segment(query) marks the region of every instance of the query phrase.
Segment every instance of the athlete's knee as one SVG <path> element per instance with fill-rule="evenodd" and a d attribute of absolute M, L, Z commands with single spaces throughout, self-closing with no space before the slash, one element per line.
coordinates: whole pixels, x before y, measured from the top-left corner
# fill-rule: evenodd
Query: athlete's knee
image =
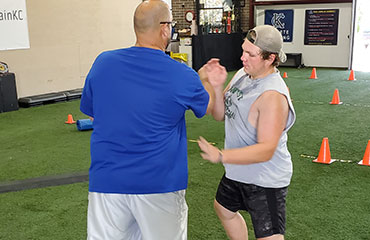
<path fill-rule="evenodd" d="M 221 220 L 228 220 L 234 218 L 237 214 L 237 212 L 233 212 L 227 209 L 217 202 L 217 200 L 214 200 L 214 208 L 216 213 Z"/>

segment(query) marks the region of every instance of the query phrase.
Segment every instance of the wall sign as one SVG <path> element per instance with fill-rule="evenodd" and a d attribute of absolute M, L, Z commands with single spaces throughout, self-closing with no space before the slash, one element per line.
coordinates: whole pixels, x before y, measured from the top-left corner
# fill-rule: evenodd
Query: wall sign
<path fill-rule="evenodd" d="M 284 42 L 292 42 L 293 38 L 293 20 L 294 14 L 293 10 L 265 10 L 265 24 L 274 26 L 276 28 L 281 32 L 283 39 Z"/>
<path fill-rule="evenodd" d="M 339 9 L 316 9 L 312 10 L 306 10 L 305 17 L 304 45 L 337 45 L 338 31 L 338 25 Z"/>
<path fill-rule="evenodd" d="M 4 50 L 21 49 L 30 48 L 28 30 L 27 18 L 26 9 L 26 5 L 25 0 L 1 0 L 0 9 L 0 50 Z"/>

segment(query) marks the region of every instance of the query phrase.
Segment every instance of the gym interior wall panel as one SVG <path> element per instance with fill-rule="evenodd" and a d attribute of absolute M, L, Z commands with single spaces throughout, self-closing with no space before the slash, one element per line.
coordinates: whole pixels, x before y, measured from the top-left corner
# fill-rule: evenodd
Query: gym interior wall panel
<path fill-rule="evenodd" d="M 331 67 L 348 68 L 349 63 L 350 49 L 351 16 L 352 12 L 352 3 L 337 3 L 333 4 L 309 4 L 275 5 L 265 5 L 257 6 L 255 13 L 256 25 L 260 25 L 264 24 L 264 10 L 271 9 L 294 9 L 293 37 L 293 41 L 289 43 L 285 42 L 283 48 L 286 53 L 302 53 L 302 62 L 305 66 L 322 67 Z M 337 45 L 330 46 L 316 45 L 304 45 L 305 17 L 305 11 L 309 9 L 339 9 L 338 32 L 338 38 Z"/>
<path fill-rule="evenodd" d="M 77 1 L 69 0 L 50 0 L 46 1 L 32 0 L 26 0 L 30 45 L 30 49 L 18 50 L 0 51 L 0 61 L 7 63 L 11 72 L 16 73 L 17 77 L 16 81 L 18 97 L 28 96 L 46 93 L 79 88 L 83 87 L 85 78 L 96 56 L 103 51 L 106 50 L 131 46 L 135 44 L 135 36 L 133 28 L 133 18 L 134 10 L 141 0 L 132 0 L 128 1 L 114 0 L 107 1 L 101 0 L 81 0 Z"/>

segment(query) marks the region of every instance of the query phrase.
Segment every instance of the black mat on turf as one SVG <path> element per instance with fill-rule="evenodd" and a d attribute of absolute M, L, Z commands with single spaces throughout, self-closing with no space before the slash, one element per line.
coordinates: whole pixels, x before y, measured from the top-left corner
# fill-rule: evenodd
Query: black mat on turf
<path fill-rule="evenodd" d="M 20 107 L 24 107 L 25 108 L 30 107 L 37 106 L 54 103 L 64 101 L 68 100 L 67 99 L 66 95 L 63 93 L 47 93 L 49 94 L 44 94 L 32 96 L 24 97 L 18 99 L 18 103 Z"/>
<path fill-rule="evenodd" d="M 60 92 L 55 92 L 37 95 L 19 98 L 18 101 L 19 106 L 22 107 L 26 108 L 30 107 L 43 105 L 55 103 L 64 101 L 68 101 L 78 99 L 80 99 L 82 95 L 82 88 L 78 88 L 78 89 L 69 90 Z"/>
<path fill-rule="evenodd" d="M 47 176 L 29 179 L 15 181 L 4 183 L 0 183 L 0 193 L 12 192 L 30 189 L 47 187 L 63 185 L 75 183 L 88 181 L 88 175 L 87 171 L 82 173 L 77 173 L 60 175 L 52 176 Z"/>

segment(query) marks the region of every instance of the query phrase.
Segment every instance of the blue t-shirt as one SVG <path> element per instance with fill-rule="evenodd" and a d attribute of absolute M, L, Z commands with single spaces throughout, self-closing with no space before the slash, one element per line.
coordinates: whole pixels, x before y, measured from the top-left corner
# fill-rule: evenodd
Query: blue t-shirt
<path fill-rule="evenodd" d="M 206 113 L 209 97 L 202 84 L 197 73 L 187 66 L 172 59 L 162 51 L 148 48 L 136 47 L 127 48 L 104 52 L 97 57 L 87 77 L 83 91 L 80 108 L 82 112 L 94 118 L 91 140 L 91 164 L 89 172 L 89 192 L 136 194 L 163 193 L 186 189 L 188 180 L 187 155 L 187 142 L 184 111 L 191 109 L 197 117 L 201 117 Z"/>

